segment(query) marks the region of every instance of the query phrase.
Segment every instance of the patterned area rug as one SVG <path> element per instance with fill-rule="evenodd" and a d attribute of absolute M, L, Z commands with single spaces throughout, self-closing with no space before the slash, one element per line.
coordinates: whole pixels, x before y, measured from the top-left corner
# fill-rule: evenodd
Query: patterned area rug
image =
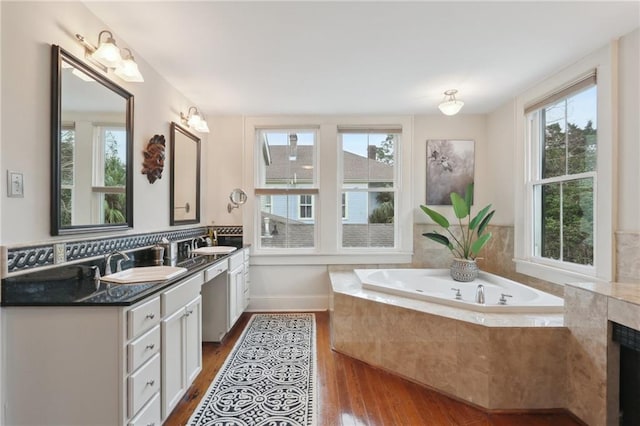
<path fill-rule="evenodd" d="M 316 424 L 316 337 L 315 316 L 311 314 L 254 314 L 234 347 L 189 421 L 188 426 L 220 425 L 231 426 L 249 425 L 311 426 Z"/>

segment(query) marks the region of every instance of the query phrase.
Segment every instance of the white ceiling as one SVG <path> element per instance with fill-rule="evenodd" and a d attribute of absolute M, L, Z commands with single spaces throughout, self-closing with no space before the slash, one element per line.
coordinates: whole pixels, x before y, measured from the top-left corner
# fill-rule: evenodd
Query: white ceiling
<path fill-rule="evenodd" d="M 456 88 L 465 105 L 461 113 L 487 113 L 542 78 L 640 26 L 640 1 L 616 2 L 481 2 L 343 2 L 267 2 L 163 1 L 91 2 L 85 4 L 115 32 L 119 47 L 130 47 L 207 115 L 232 114 L 434 114 L 445 90 Z"/>

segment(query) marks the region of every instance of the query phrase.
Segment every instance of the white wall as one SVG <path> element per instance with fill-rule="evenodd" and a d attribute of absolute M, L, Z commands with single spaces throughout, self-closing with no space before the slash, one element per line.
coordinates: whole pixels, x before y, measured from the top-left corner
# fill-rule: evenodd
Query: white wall
<path fill-rule="evenodd" d="M 5 245 L 50 240 L 50 112 L 51 44 L 57 44 L 79 58 L 84 58 L 84 51 L 73 35 L 80 33 L 95 45 L 99 32 L 107 27 L 80 2 L 0 2 L 2 10 L 1 41 L 2 76 L 1 111 L 2 126 L 1 130 L 2 152 L 0 173 L 2 193 L 1 242 Z M 133 148 L 134 194 L 134 233 L 169 229 L 169 161 L 165 162 L 163 177 L 151 185 L 141 171 L 143 157 L 142 152 L 154 134 L 164 134 L 169 153 L 169 128 L 171 120 L 179 122 L 179 112 L 186 112 L 192 103 L 172 87 L 145 62 L 143 57 L 134 51 L 135 58 L 145 79 L 145 83 L 125 83 L 111 73 L 107 75 L 135 96 Z M 6 198 L 6 169 L 16 170 L 24 174 L 25 198 Z M 125 41 L 113 33 L 120 47 L 129 47 Z M 206 194 L 207 182 L 204 178 L 201 191 Z M 206 217 L 206 205 L 200 216 Z M 207 137 L 201 134 L 205 146 Z"/>
<path fill-rule="evenodd" d="M 208 171 L 208 180 L 207 191 L 204 196 L 204 202 L 208 213 L 203 223 L 210 225 L 242 225 L 242 216 L 247 207 L 242 206 L 229 213 L 227 209 L 230 192 L 236 188 L 246 189 L 243 183 L 243 137 L 244 121 L 242 116 L 228 116 L 207 118 L 211 132 L 208 139 L 208 153 L 205 162 L 205 167 Z"/>
<path fill-rule="evenodd" d="M 621 38 L 619 42 L 619 52 L 620 65 L 618 74 L 620 87 L 619 96 L 619 134 L 618 167 L 618 230 L 623 231 L 640 232 L 640 189 L 640 126 L 640 28 Z"/>

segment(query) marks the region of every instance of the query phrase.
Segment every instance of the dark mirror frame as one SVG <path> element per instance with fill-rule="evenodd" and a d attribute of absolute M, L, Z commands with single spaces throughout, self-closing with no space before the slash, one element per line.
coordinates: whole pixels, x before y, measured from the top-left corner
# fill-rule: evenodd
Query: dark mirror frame
<path fill-rule="evenodd" d="M 133 227 L 133 130 L 134 96 L 59 46 L 52 44 L 51 91 L 51 235 L 59 235 L 118 230 L 125 230 Z M 61 136 L 62 124 L 61 120 L 62 82 L 61 64 L 63 60 L 71 64 L 111 91 L 121 96 L 126 105 L 126 141 L 127 145 L 126 152 L 126 223 L 118 224 L 106 224 L 61 226 L 61 205 L 60 201 L 61 179 L 60 161 L 61 155 Z"/>
<path fill-rule="evenodd" d="M 178 225 L 195 224 L 200 223 L 200 182 L 201 160 L 201 139 L 191 133 L 181 126 L 174 122 L 171 122 L 170 133 L 170 220 L 170 226 Z M 197 149 L 196 182 L 195 219 L 179 220 L 175 220 L 175 180 L 176 136 L 177 132 L 192 140 L 196 145 Z"/>

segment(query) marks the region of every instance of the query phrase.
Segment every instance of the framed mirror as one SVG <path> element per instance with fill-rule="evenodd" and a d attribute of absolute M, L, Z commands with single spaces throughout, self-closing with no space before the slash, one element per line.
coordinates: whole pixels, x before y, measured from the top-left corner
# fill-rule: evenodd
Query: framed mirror
<path fill-rule="evenodd" d="M 171 144 L 170 151 L 170 224 L 175 225 L 200 223 L 200 139 L 176 123 L 171 122 L 170 139 Z"/>
<path fill-rule="evenodd" d="M 51 235 L 58 235 L 87 232 L 97 232 L 133 228 L 133 119 L 134 99 L 132 95 L 80 60 L 58 46 L 52 45 L 51 95 Z"/>

